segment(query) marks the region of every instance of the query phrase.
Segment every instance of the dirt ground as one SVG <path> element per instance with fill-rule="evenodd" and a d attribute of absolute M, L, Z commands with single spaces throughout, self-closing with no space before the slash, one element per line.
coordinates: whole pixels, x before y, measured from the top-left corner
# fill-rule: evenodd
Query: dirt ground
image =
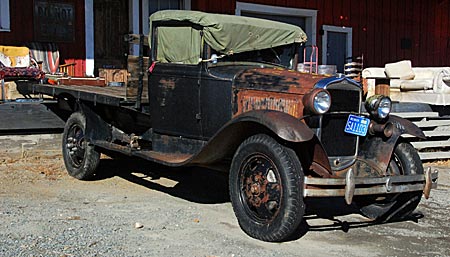
<path fill-rule="evenodd" d="M 106 157 L 102 160 L 99 176 L 91 181 L 80 181 L 67 176 L 59 149 L 60 139 L 57 135 L 43 138 L 0 137 L 0 256 L 229 256 L 450 256 L 450 169 L 448 162 L 425 164 L 440 167 L 439 188 L 433 191 L 429 200 L 423 199 L 417 210 L 410 219 L 400 222 L 384 224 L 374 224 L 355 212 L 355 208 L 346 205 L 342 199 L 319 199 L 307 202 L 308 209 L 302 231 L 292 241 L 281 243 L 267 243 L 250 238 L 240 229 L 232 210 L 228 195 L 227 175 L 200 168 L 170 169 L 135 159 L 112 160 Z"/>

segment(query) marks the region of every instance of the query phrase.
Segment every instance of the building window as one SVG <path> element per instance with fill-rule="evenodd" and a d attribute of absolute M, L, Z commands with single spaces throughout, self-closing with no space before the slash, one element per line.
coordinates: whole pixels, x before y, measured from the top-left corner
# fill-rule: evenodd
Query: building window
<path fill-rule="evenodd" d="M 149 31 L 149 16 L 155 12 L 161 10 L 166 10 L 170 9 L 177 10 L 190 10 L 191 8 L 191 0 L 150 0 L 148 1 L 144 1 L 143 4 L 143 33 L 148 35 Z"/>
<path fill-rule="evenodd" d="M 155 12 L 161 10 L 167 10 L 171 9 L 178 10 L 182 4 L 180 0 L 150 0 L 149 3 L 149 13 L 150 15 Z"/>
<path fill-rule="evenodd" d="M 10 31 L 10 17 L 9 0 L 0 0 L 0 31 Z"/>
<path fill-rule="evenodd" d="M 237 2 L 236 7 L 235 14 L 239 16 L 245 16 L 272 20 L 292 24 L 298 26 L 302 28 L 306 34 L 308 39 L 306 45 L 316 45 L 316 38 L 317 10 L 304 9 L 273 6 L 241 2 Z M 299 49 L 299 62 L 303 62 L 305 55 L 306 57 L 311 55 L 311 49 L 307 47 L 306 51 L 306 55 L 304 54 L 303 50 Z"/>
<path fill-rule="evenodd" d="M 315 45 L 316 43 L 317 10 L 303 9 L 282 7 L 248 3 L 241 2 L 237 2 L 236 7 L 235 14 L 239 16 L 247 16 L 259 18 L 269 19 L 292 24 L 296 25 L 300 27 L 304 30 L 308 37 L 308 45 Z"/>

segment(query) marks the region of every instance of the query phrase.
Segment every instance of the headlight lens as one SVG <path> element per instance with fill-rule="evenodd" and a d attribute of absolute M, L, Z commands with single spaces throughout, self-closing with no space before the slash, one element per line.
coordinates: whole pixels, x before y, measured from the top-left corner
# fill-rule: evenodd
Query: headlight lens
<path fill-rule="evenodd" d="M 377 110 L 378 116 L 381 120 L 382 119 L 386 118 L 389 114 L 391 110 L 391 101 L 390 99 L 386 97 L 381 99 Z"/>
<path fill-rule="evenodd" d="M 318 114 L 318 115 L 326 113 L 330 109 L 331 103 L 331 97 L 328 91 L 324 89 L 320 88 L 316 88 L 312 90 L 305 94 L 302 100 L 303 101 L 303 105 L 305 108 L 305 114 Z"/>
<path fill-rule="evenodd" d="M 321 114 L 325 113 L 330 109 L 331 103 L 331 98 L 328 92 L 326 91 L 320 91 L 315 95 L 313 103 L 313 106 L 316 113 Z"/>
<path fill-rule="evenodd" d="M 391 110 L 392 103 L 389 97 L 381 95 L 375 95 L 368 98 L 365 105 L 366 109 L 369 113 L 374 119 L 380 120 L 384 119 L 390 114 Z"/>

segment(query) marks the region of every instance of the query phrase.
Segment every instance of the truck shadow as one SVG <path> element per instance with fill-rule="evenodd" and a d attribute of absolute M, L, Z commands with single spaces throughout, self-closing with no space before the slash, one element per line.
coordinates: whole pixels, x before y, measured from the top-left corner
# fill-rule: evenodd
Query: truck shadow
<path fill-rule="evenodd" d="M 93 180 L 101 180 L 116 176 L 138 185 L 145 187 L 152 190 L 156 190 L 179 198 L 198 203 L 211 204 L 230 202 L 228 186 L 228 174 L 221 172 L 198 167 L 171 168 L 143 160 L 137 159 L 131 159 L 102 159 L 99 169 L 99 173 Z"/>
<path fill-rule="evenodd" d="M 230 202 L 228 184 L 228 174 L 221 172 L 198 167 L 171 168 L 139 159 L 103 159 L 99 168 L 99 173 L 93 180 L 102 180 L 117 176 L 125 180 L 152 190 L 156 190 L 178 198 L 197 203 L 208 204 L 217 204 Z M 306 209 L 302 223 L 297 230 L 288 241 L 291 241 L 299 239 L 309 232 L 343 231 L 345 233 L 352 229 L 382 225 L 382 223 L 362 218 L 355 221 L 345 221 L 349 219 L 342 217 L 351 214 L 358 214 L 358 209 L 353 205 L 347 205 L 344 199 L 336 198 L 311 198 L 305 200 Z M 419 213 L 414 213 L 405 220 L 395 222 L 411 221 L 416 222 L 424 216 Z"/>
<path fill-rule="evenodd" d="M 420 219 L 425 216 L 419 212 L 414 212 L 403 220 L 391 221 L 383 223 L 367 219 L 361 216 L 361 218 L 351 219 L 355 221 L 347 221 L 349 218 L 343 218 L 343 216 L 351 214 L 358 214 L 359 212 L 358 208 L 354 205 L 347 205 L 344 199 L 336 198 L 315 198 L 313 199 L 307 199 L 305 203 L 307 207 L 305 213 L 303 221 L 295 233 L 291 237 L 288 241 L 293 241 L 299 239 L 305 235 L 306 233 L 316 231 L 316 232 L 339 231 L 346 233 L 353 229 L 375 226 L 379 226 L 385 224 L 389 224 L 408 221 L 418 223 Z"/>

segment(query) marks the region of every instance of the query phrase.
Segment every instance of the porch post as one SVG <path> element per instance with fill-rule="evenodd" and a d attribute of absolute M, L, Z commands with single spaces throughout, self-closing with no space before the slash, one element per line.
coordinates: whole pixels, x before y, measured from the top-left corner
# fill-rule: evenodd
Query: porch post
<path fill-rule="evenodd" d="M 85 38 L 86 58 L 85 62 L 86 68 L 86 76 L 94 76 L 94 5 L 93 0 L 85 0 Z"/>
<path fill-rule="evenodd" d="M 131 30 L 133 34 L 139 34 L 141 33 L 140 28 L 140 22 L 141 24 L 140 17 L 140 0 L 130 0 L 130 9 L 129 7 L 130 13 L 129 15 L 130 19 L 130 30 Z M 130 50 L 132 55 L 138 56 L 139 54 L 139 45 L 135 44 L 134 43 L 132 47 Z"/>

